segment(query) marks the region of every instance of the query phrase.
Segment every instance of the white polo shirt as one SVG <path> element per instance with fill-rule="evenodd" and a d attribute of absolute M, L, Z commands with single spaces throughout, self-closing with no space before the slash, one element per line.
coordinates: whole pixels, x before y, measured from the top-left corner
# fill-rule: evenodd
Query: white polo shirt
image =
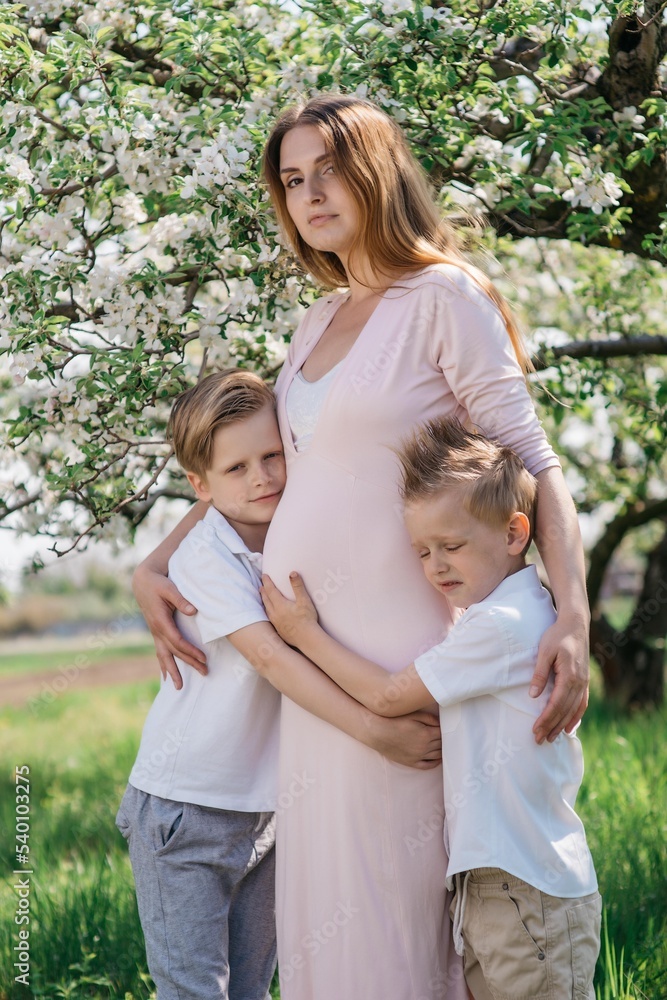
<path fill-rule="evenodd" d="M 596 892 L 597 882 L 582 823 L 573 809 L 583 775 L 583 755 L 578 737 L 563 733 L 551 744 L 537 745 L 531 728 L 548 699 L 553 684 L 537 699 L 530 699 L 528 691 L 542 634 L 556 619 L 549 593 L 542 587 L 534 565 L 507 577 L 486 599 L 468 608 L 442 643 L 417 659 L 415 665 L 423 682 L 440 705 L 445 801 L 445 841 L 449 852 L 448 887 L 453 888 L 453 875 L 473 868 L 498 867 L 550 895 L 571 898 Z"/>
<path fill-rule="evenodd" d="M 206 677 L 177 659 L 183 682 L 182 690 L 176 690 L 170 678 L 164 679 L 144 725 L 138 756 L 128 781 L 135 787 L 166 799 L 237 811 L 268 812 L 276 809 L 280 694 L 252 668 L 225 636 L 248 625 L 268 620 L 258 593 L 261 576 L 261 553 L 252 553 L 222 515 L 212 506 L 204 518 L 190 531 L 169 561 L 169 577 L 199 612 L 193 617 L 176 613 L 176 625 L 190 641 L 206 652 L 209 671 Z"/>

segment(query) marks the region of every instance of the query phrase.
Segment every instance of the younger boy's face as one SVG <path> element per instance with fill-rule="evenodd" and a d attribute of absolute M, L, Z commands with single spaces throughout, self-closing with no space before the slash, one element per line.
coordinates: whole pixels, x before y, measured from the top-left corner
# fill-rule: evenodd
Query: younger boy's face
<path fill-rule="evenodd" d="M 262 410 L 218 428 L 214 436 L 211 467 L 202 478 L 194 473 L 188 473 L 188 478 L 199 499 L 212 502 L 244 539 L 244 528 L 269 524 L 280 500 L 286 479 L 284 452 L 275 413 L 271 406 L 267 405 Z"/>
<path fill-rule="evenodd" d="M 521 554 L 529 538 L 529 525 L 527 517 L 522 514 L 514 515 L 506 528 L 491 525 L 472 516 L 464 509 L 460 490 L 445 490 L 437 496 L 406 505 L 405 521 L 413 547 L 421 559 L 427 579 L 439 592 L 444 594 L 455 608 L 465 608 L 484 599 L 510 574 L 522 568 L 526 564 Z"/>

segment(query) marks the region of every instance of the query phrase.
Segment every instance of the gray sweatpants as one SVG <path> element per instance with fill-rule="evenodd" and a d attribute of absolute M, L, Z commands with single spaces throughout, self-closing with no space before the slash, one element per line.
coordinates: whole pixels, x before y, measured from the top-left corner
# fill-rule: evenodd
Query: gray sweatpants
<path fill-rule="evenodd" d="M 275 819 L 273 814 L 228 811 L 158 798 L 128 785 L 115 822 L 128 843 L 149 969 L 157 988 L 157 1000 L 266 1000 L 276 963 L 274 874 L 275 870 Z"/>

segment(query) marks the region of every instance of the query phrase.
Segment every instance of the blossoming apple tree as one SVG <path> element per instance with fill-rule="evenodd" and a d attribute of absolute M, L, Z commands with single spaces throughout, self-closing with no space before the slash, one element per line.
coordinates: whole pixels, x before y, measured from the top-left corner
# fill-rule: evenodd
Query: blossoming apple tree
<path fill-rule="evenodd" d="M 597 654 L 613 691 L 628 648 L 646 657 L 649 696 L 639 687 L 622 695 L 627 700 L 656 700 L 667 624 L 667 596 L 650 615 L 645 611 L 667 569 L 664 474 L 665 387 L 663 310 L 667 248 L 667 95 L 665 3 L 492 0 L 381 0 L 257 0 L 23 0 L 0 11 L 0 358 L 2 414 L 0 521 L 17 529 L 50 535 L 58 552 L 101 536 L 127 541 L 158 499 L 189 495 L 163 437 L 171 398 L 201 374 L 232 362 L 275 373 L 302 308 L 317 292 L 283 246 L 258 173 L 262 146 L 275 115 L 297 97 L 333 89 L 370 97 L 398 120 L 451 215 L 483 213 L 505 273 L 496 275 L 525 316 L 540 372 L 535 390 L 544 418 L 558 435 L 582 509 L 603 509 L 607 525 L 590 560 L 593 610 L 609 559 L 628 532 L 641 530 L 648 574 L 637 607 L 643 627 L 622 638 L 598 612 Z M 596 428 L 582 452 L 575 432 L 585 425 Z"/>

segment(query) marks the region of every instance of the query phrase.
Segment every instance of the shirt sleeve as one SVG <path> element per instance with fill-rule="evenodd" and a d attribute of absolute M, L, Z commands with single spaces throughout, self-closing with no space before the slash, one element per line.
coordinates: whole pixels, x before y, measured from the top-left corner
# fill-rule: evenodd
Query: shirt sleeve
<path fill-rule="evenodd" d="M 539 420 L 523 374 L 516 358 L 503 318 L 495 305 L 471 277 L 459 268 L 450 267 L 440 273 L 440 280 L 435 286 L 435 320 L 432 327 L 435 363 L 443 372 L 457 401 L 466 411 L 473 425 L 486 436 L 496 439 L 517 452 L 530 472 L 535 475 L 547 468 L 561 466 L 558 458 L 549 443 Z"/>
<path fill-rule="evenodd" d="M 169 561 L 169 577 L 176 585 L 185 598 L 198 609 L 195 619 L 203 641 L 207 643 L 225 636 L 251 624 L 268 620 L 260 598 L 257 585 L 250 572 L 241 559 L 224 546 L 212 531 L 187 537 Z"/>
<path fill-rule="evenodd" d="M 510 651 L 507 637 L 497 623 L 489 608 L 463 616 L 442 642 L 415 660 L 415 667 L 424 684 L 438 704 L 444 707 L 483 695 L 495 694 L 509 685 Z"/>

